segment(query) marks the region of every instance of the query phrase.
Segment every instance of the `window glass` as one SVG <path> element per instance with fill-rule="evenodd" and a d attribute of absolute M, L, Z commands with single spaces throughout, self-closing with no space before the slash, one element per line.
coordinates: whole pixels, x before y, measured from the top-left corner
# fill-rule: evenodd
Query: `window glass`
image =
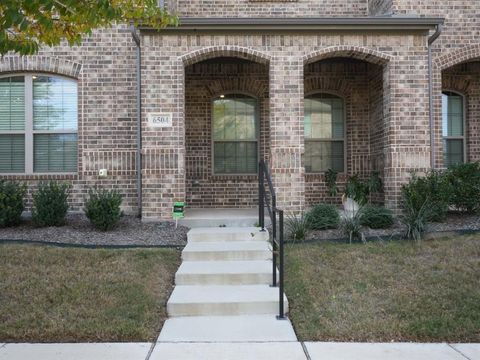
<path fill-rule="evenodd" d="M 305 99 L 305 113 L 304 124 L 305 146 L 305 168 L 307 172 L 323 172 L 332 169 L 340 172 L 344 172 L 344 136 L 345 128 L 343 99 L 333 95 L 327 94 L 316 94 Z"/>
<path fill-rule="evenodd" d="M 24 134 L 20 135 L 16 134 L 14 135 L 8 135 L 0 134 L 0 173 L 21 173 L 25 171 L 25 147 Z"/>
<path fill-rule="evenodd" d="M 257 136 L 256 99 L 242 95 L 230 95 L 221 98 L 215 99 L 213 103 L 213 153 L 214 173 L 219 174 L 248 174 L 257 172 Z"/>
<path fill-rule="evenodd" d="M 33 74 L 26 74 L 19 76 L 0 77 L 0 173 L 26 173 L 31 174 L 37 172 L 75 172 L 77 165 L 77 85 L 75 81 L 59 77 Z"/>
<path fill-rule="evenodd" d="M 455 164 L 465 162 L 464 155 L 465 138 L 464 135 L 464 101 L 462 96 L 458 94 L 450 92 L 444 92 L 442 96 L 442 124 L 444 156 L 444 165 L 449 166 Z"/>
<path fill-rule="evenodd" d="M 16 76 L 14 77 L 10 77 L 0 78 L 0 131 L 24 130 L 25 126 L 25 93 L 24 76 Z"/>
<path fill-rule="evenodd" d="M 77 89 L 76 82 L 68 79 L 48 76 L 33 76 L 33 122 L 35 130 L 73 130 L 77 129 Z"/>
<path fill-rule="evenodd" d="M 72 172 L 76 171 L 77 159 L 77 134 L 34 134 L 34 172 Z"/>

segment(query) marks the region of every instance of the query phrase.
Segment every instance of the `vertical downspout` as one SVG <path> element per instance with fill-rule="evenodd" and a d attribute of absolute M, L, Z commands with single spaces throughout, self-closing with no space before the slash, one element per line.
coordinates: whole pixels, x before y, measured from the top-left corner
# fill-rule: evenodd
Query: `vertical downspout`
<path fill-rule="evenodd" d="M 136 76 L 137 84 L 136 99 L 137 115 L 136 119 L 137 125 L 137 136 L 136 141 L 137 145 L 136 158 L 137 180 L 137 201 L 138 215 L 141 219 L 142 213 L 142 156 L 141 152 L 142 148 L 142 135 L 141 112 L 141 54 L 140 39 L 138 35 L 134 26 L 132 24 L 131 31 L 132 37 L 136 45 Z"/>
<path fill-rule="evenodd" d="M 435 138 L 434 129 L 433 106 L 433 82 L 432 45 L 435 40 L 440 36 L 443 27 L 441 23 L 436 26 L 436 30 L 434 34 L 428 38 L 428 77 L 429 105 L 429 120 L 430 142 L 430 149 L 431 153 L 430 156 L 431 168 L 434 169 L 435 167 Z"/>

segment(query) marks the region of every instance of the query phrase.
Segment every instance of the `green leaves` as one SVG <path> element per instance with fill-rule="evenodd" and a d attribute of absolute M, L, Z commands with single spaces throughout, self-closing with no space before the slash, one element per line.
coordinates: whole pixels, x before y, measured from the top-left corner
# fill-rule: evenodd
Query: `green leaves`
<path fill-rule="evenodd" d="M 104 231 L 111 230 L 121 217 L 121 211 L 120 206 L 122 202 L 122 195 L 114 190 L 109 191 L 104 189 L 100 190 L 95 188 L 96 189 L 90 189 L 89 193 L 89 197 L 85 205 L 85 212 L 87 217 L 96 228 Z"/>
<path fill-rule="evenodd" d="M 0 54 L 3 55 L 10 51 L 23 55 L 29 55 L 37 53 L 41 45 L 53 46 L 64 40 L 70 45 L 78 45 L 81 41 L 83 35 L 90 34 L 94 28 L 109 27 L 116 23 L 123 23 L 148 26 L 158 29 L 171 25 L 177 25 L 178 19 L 157 6 L 157 0 L 18 0 L 1 0 L 0 5 Z"/>
<path fill-rule="evenodd" d="M 24 199 L 26 192 L 26 185 L 15 182 L 0 180 L 0 228 L 19 224 L 21 220 L 21 215 L 24 209 Z"/>
<path fill-rule="evenodd" d="M 64 225 L 68 209 L 68 201 L 70 185 L 66 183 L 60 183 L 53 181 L 48 182 L 40 182 L 38 189 L 33 195 L 33 201 L 32 218 L 35 225 L 40 227 L 55 226 L 60 226 Z"/>

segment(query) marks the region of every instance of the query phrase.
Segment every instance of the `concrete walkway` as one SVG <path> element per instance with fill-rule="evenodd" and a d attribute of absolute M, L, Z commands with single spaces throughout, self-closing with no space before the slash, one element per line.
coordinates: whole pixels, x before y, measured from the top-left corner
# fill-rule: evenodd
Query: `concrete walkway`
<path fill-rule="evenodd" d="M 175 287 L 167 303 L 167 311 L 169 318 L 165 323 L 157 342 L 239 342 L 298 341 L 289 319 L 279 320 L 275 317 L 279 312 L 279 288 L 270 286 L 272 282 L 272 253 L 267 232 L 255 227 L 200 227 L 191 229 L 187 234 L 188 242 L 182 253 L 182 262 L 175 276 Z M 284 310 L 288 312 L 288 302 L 284 294 Z"/>
<path fill-rule="evenodd" d="M 297 342 L 267 342 L 265 343 L 115 343 L 77 344 L 0 344 L 0 360 L 174 360 L 268 360 L 272 359 L 279 360 L 480 360 L 480 344 L 444 344 L 390 343 L 332 343 L 310 342 L 303 343 Z"/>

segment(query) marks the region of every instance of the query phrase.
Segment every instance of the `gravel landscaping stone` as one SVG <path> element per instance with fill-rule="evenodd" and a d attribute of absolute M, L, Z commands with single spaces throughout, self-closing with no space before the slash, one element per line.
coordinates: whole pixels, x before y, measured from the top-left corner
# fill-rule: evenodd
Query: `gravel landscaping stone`
<path fill-rule="evenodd" d="M 139 218 L 132 216 L 123 216 L 113 230 L 105 232 L 97 230 L 92 226 L 87 218 L 82 214 L 69 214 L 67 217 L 67 223 L 65 226 L 40 228 L 34 227 L 31 221 L 25 220 L 21 225 L 14 227 L 0 229 L 0 240 L 13 240 L 38 241 L 52 243 L 61 243 L 82 245 L 115 246 L 121 245 L 148 246 L 162 246 L 166 245 L 173 246 L 182 246 L 186 244 L 188 228 L 180 225 L 175 229 L 175 223 L 169 221 L 153 223 L 142 223 Z"/>
<path fill-rule="evenodd" d="M 427 229 L 426 237 L 442 236 L 443 233 L 456 232 L 461 232 L 480 231 L 480 215 L 476 214 L 470 214 L 450 213 L 444 223 L 429 223 Z M 366 238 L 371 239 L 379 238 L 380 239 L 387 240 L 390 238 L 395 238 L 402 237 L 405 232 L 405 226 L 396 218 L 393 226 L 387 229 L 372 229 L 365 227 L 364 232 Z M 332 229 L 328 230 L 316 230 L 309 233 L 306 240 L 330 240 L 345 239 L 344 235 L 340 229 Z"/>

